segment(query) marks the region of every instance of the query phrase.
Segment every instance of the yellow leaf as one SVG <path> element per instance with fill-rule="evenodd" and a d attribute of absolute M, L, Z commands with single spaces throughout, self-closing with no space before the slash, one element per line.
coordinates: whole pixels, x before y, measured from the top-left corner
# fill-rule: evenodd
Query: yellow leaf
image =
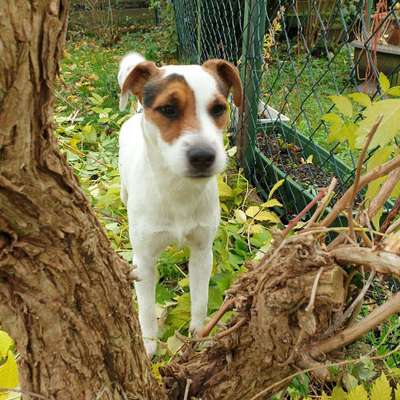
<path fill-rule="evenodd" d="M 239 209 L 236 209 L 234 213 L 236 221 L 243 224 L 244 223 L 246 222 L 247 218 L 246 213 L 243 211 Z"/>
<path fill-rule="evenodd" d="M 222 197 L 231 197 L 233 193 L 231 187 L 227 184 L 226 184 L 221 176 L 219 177 L 218 178 L 218 184 L 219 196 Z"/>
<path fill-rule="evenodd" d="M 353 107 L 351 102 L 347 97 L 343 96 L 329 96 L 329 97 L 339 111 L 341 113 L 345 116 L 350 117 L 353 115 Z"/>
<path fill-rule="evenodd" d="M 369 96 L 364 93 L 358 92 L 347 95 L 349 96 L 352 100 L 364 107 L 367 107 L 371 105 L 371 100 Z"/>
<path fill-rule="evenodd" d="M 380 377 L 376 379 L 374 383 L 373 384 L 370 395 L 371 395 L 371 400 L 391 400 L 392 396 L 391 397 L 392 391 L 390 385 L 384 373 L 382 373 Z"/>
<path fill-rule="evenodd" d="M 10 349 L 13 345 L 13 341 L 9 335 L 4 331 L 0 330 L 0 358 L 6 357 Z"/>
<path fill-rule="evenodd" d="M 331 396 L 331 400 L 346 400 L 347 396 L 346 392 L 341 388 L 341 387 L 337 386 L 333 389 Z"/>
<path fill-rule="evenodd" d="M 275 183 L 271 190 L 270 190 L 269 194 L 268 199 L 271 199 L 274 193 L 282 186 L 285 181 L 286 180 L 282 179 Z"/>
<path fill-rule="evenodd" d="M 389 90 L 390 86 L 390 82 L 389 80 L 384 73 L 380 72 L 379 77 L 379 82 L 380 88 L 383 93 L 385 93 Z"/>
<path fill-rule="evenodd" d="M 393 146 L 384 146 L 386 147 L 381 147 L 374 152 L 367 162 L 367 171 L 370 171 L 379 165 L 383 164 L 384 162 L 388 161 L 390 156 L 393 151 Z"/>
<path fill-rule="evenodd" d="M 257 212 L 258 214 L 260 210 L 260 207 L 256 206 L 250 206 L 246 211 L 246 215 L 252 218 L 256 216 Z"/>
<path fill-rule="evenodd" d="M 262 207 L 270 208 L 275 207 L 282 207 L 282 204 L 276 199 L 271 199 L 266 202 L 262 204 Z"/>
<path fill-rule="evenodd" d="M 343 123 L 343 122 L 342 118 L 338 115 L 333 113 L 327 113 L 321 117 L 321 119 L 331 125 L 339 125 Z"/>
<path fill-rule="evenodd" d="M 174 335 L 168 338 L 167 343 L 168 348 L 171 353 L 171 354 L 175 354 L 182 346 L 183 344 L 181 340 L 179 339 Z"/>
<path fill-rule="evenodd" d="M 398 384 L 395 390 L 395 400 L 400 400 L 400 384 Z"/>
<path fill-rule="evenodd" d="M 7 360 L 4 364 L 0 366 L 0 387 L 5 388 L 10 388 L 8 389 L 16 388 L 19 384 L 18 370 L 15 358 L 12 352 L 10 350 L 7 355 Z"/>
<path fill-rule="evenodd" d="M 312 164 L 313 162 L 313 154 L 312 154 L 308 157 L 307 158 L 305 163 L 308 164 Z"/>
<path fill-rule="evenodd" d="M 351 391 L 348 395 L 347 400 L 368 400 L 368 395 L 364 387 L 360 385 L 351 390 Z"/>
<path fill-rule="evenodd" d="M 320 400 L 330 400 L 330 398 L 325 394 L 327 393 L 323 392 Z"/>
<path fill-rule="evenodd" d="M 251 234 L 259 234 L 263 232 L 264 232 L 264 227 L 262 225 L 256 224 L 251 224 L 250 226 L 249 224 L 248 232 Z"/>
<path fill-rule="evenodd" d="M 260 221 L 267 221 L 275 223 L 280 223 L 280 220 L 278 216 L 274 213 L 270 211 L 261 211 L 254 216 L 255 220 Z"/>
<path fill-rule="evenodd" d="M 360 122 L 357 132 L 358 139 L 357 143 L 361 149 L 368 134 L 375 123 L 380 116 L 384 116 L 371 142 L 370 148 L 373 148 L 378 145 L 383 146 L 391 142 L 400 131 L 400 124 L 397 123 L 400 119 L 400 99 L 387 99 L 375 102 L 363 112 L 365 119 Z"/>
<path fill-rule="evenodd" d="M 400 97 L 400 86 L 395 86 L 391 88 L 387 91 L 387 94 L 394 97 Z"/>

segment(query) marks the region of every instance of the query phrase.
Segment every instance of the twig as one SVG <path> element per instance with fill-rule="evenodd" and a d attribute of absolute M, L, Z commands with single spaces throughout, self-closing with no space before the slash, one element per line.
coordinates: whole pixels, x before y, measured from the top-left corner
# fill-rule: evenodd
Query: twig
<path fill-rule="evenodd" d="M 192 382 L 192 380 L 191 379 L 187 379 L 186 384 L 184 395 L 184 399 L 182 400 L 186 400 L 188 399 L 190 386 Z"/>
<path fill-rule="evenodd" d="M 354 184 L 350 202 L 350 208 L 353 209 L 354 201 L 358 191 L 363 163 L 364 163 L 367 151 L 373 137 L 382 121 L 383 117 L 382 114 L 374 124 L 368 134 L 360 155 L 358 161 L 356 170 Z"/>
<path fill-rule="evenodd" d="M 352 207 L 348 207 L 350 208 L 347 208 L 347 217 L 350 237 L 354 243 L 358 240 L 357 239 L 354 229 L 353 212 Z"/>
<path fill-rule="evenodd" d="M 396 168 L 398 169 L 392 171 L 388 176 L 388 178 L 372 201 L 367 211 L 369 218 L 373 218 L 377 213 L 384 205 L 390 196 L 393 190 L 400 180 L 400 168 Z"/>
<path fill-rule="evenodd" d="M 334 336 L 320 342 L 310 344 L 307 349 L 313 357 L 317 357 L 322 354 L 325 354 L 351 343 L 379 325 L 394 314 L 400 312 L 400 293 L 397 293 L 389 300 L 384 304 L 376 309 L 364 319 L 358 323 L 338 333 Z"/>
<path fill-rule="evenodd" d="M 331 182 L 329 186 L 326 194 L 310 219 L 307 223 L 306 226 L 308 227 L 315 223 L 316 222 L 318 218 L 328 205 L 335 188 L 337 184 L 337 179 L 334 177 Z"/>
<path fill-rule="evenodd" d="M 390 225 L 395 218 L 395 217 L 399 215 L 400 211 L 400 196 L 396 201 L 392 209 L 387 216 L 381 227 L 380 231 L 383 233 L 384 233 L 389 230 Z"/>
<path fill-rule="evenodd" d="M 335 322 L 328 331 L 327 334 L 330 334 L 334 332 L 343 325 L 344 322 L 349 318 L 350 318 L 357 306 L 361 303 L 365 296 L 368 290 L 372 283 L 375 276 L 375 270 L 372 270 L 368 279 L 368 280 L 356 298 L 352 303 L 346 310 L 342 316 L 336 321 Z"/>
<path fill-rule="evenodd" d="M 319 280 L 323 271 L 323 267 L 321 267 L 318 272 L 315 278 L 312 289 L 309 303 L 305 309 L 306 312 L 308 313 L 312 313 L 314 309 L 315 304 L 315 300 L 317 292 Z"/>
<path fill-rule="evenodd" d="M 326 195 L 327 190 L 324 188 L 325 189 L 320 189 L 320 190 L 314 199 L 309 203 L 307 205 L 299 214 L 290 221 L 286 227 L 282 232 L 282 234 L 285 238 L 289 232 L 292 228 L 294 228 L 304 215 L 319 201 Z"/>
<path fill-rule="evenodd" d="M 400 228 L 400 218 L 392 224 L 387 230 L 386 233 L 389 234 L 393 232 L 399 228 Z"/>
<path fill-rule="evenodd" d="M 247 318 L 242 317 L 244 318 L 239 319 L 233 326 L 219 333 L 215 336 L 215 339 L 219 339 L 228 335 L 232 333 L 238 329 L 246 323 L 247 319 Z"/>
<path fill-rule="evenodd" d="M 377 251 L 370 248 L 365 248 L 350 246 L 342 246 L 330 251 L 330 253 L 340 265 L 346 266 L 350 264 L 358 266 L 363 266 L 370 270 L 376 270 L 376 272 L 384 274 L 392 274 L 400 277 L 400 256 L 390 252 L 382 251 Z"/>
<path fill-rule="evenodd" d="M 211 318 L 209 322 L 199 331 L 198 336 L 199 338 L 207 337 L 213 328 L 219 321 L 225 313 L 233 308 L 235 301 L 234 297 L 226 300 L 224 302 L 219 309 Z"/>
<path fill-rule="evenodd" d="M 375 168 L 371 171 L 361 177 L 358 185 L 357 192 L 367 185 L 372 181 L 380 177 L 384 176 L 388 174 L 395 169 L 400 167 L 400 156 L 397 157 Z M 344 210 L 348 205 L 352 197 L 355 185 L 353 184 L 337 202 L 328 215 L 324 219 L 319 225 L 326 227 L 330 225 L 336 218 L 340 212 Z"/>

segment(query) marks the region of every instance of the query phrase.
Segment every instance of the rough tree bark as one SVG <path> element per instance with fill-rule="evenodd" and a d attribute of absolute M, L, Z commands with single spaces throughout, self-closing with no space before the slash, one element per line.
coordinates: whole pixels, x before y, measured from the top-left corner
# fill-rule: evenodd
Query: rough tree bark
<path fill-rule="evenodd" d="M 20 357 L 19 368 L 22 390 L 37 393 L 51 399 L 93 399 L 100 391 L 105 394 L 100 398 L 125 399 L 163 399 L 164 395 L 151 374 L 149 362 L 145 354 L 136 316 L 132 309 L 131 289 L 126 278 L 127 266 L 113 251 L 103 230 L 92 211 L 65 159 L 58 151 L 52 131 L 52 91 L 65 38 L 68 7 L 67 0 L 0 1 L 0 324 L 15 340 Z"/>

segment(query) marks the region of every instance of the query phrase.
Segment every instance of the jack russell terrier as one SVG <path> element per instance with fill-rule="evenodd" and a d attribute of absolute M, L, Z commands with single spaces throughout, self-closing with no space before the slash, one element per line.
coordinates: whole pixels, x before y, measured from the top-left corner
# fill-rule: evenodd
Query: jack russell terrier
<path fill-rule="evenodd" d="M 213 261 L 212 245 L 220 220 L 220 209 L 216 175 L 223 171 L 226 161 L 223 140 L 223 131 L 228 122 L 227 95 L 232 92 L 234 104 L 239 108 L 242 103 L 242 85 L 236 67 L 226 61 L 217 59 L 207 61 L 202 65 L 175 65 L 158 67 L 135 52 L 125 56 L 121 61 L 118 79 L 121 90 L 120 105 L 121 110 L 125 109 L 130 94 L 136 96 L 142 108 L 122 125 L 120 135 L 119 166 L 121 178 L 121 197 L 128 210 L 129 234 L 133 249 L 133 265 L 137 267 L 136 274 L 139 280 L 135 282 L 140 323 L 147 353 L 153 356 L 157 346 L 157 323 L 155 301 L 155 292 L 157 277 L 155 268 L 158 257 L 163 249 L 173 243 L 188 246 L 190 251 L 189 276 L 191 299 L 191 317 L 190 330 L 197 333 L 202 327 L 207 314 L 209 282 Z"/>

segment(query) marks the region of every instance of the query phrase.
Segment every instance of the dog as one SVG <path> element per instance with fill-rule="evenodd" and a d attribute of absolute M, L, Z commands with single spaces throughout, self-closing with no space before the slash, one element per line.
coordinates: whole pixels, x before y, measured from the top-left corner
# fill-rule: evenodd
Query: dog
<path fill-rule="evenodd" d="M 138 279 L 135 283 L 140 324 L 146 350 L 150 356 L 155 353 L 157 346 L 157 323 L 155 301 L 155 291 L 157 279 L 155 266 L 161 251 L 171 244 L 188 247 L 190 251 L 189 266 L 189 282 L 191 298 L 191 314 L 190 331 L 198 333 L 207 315 L 208 297 L 208 288 L 213 262 L 212 244 L 220 221 L 220 211 L 217 181 L 217 175 L 225 169 L 226 159 L 222 133 L 228 122 L 227 99 L 231 92 L 235 106 L 241 107 L 243 95 L 241 82 L 238 71 L 235 66 L 226 61 L 218 59 L 210 60 L 201 65 L 171 65 L 159 67 L 136 53 L 130 53 L 121 60 L 118 78 L 120 89 L 120 110 L 125 108 L 131 94 L 137 97 L 139 106 L 138 112 L 127 120 L 121 128 L 119 143 L 119 166 L 121 181 L 121 199 L 127 208 L 130 239 L 133 251 L 133 263 Z"/>

